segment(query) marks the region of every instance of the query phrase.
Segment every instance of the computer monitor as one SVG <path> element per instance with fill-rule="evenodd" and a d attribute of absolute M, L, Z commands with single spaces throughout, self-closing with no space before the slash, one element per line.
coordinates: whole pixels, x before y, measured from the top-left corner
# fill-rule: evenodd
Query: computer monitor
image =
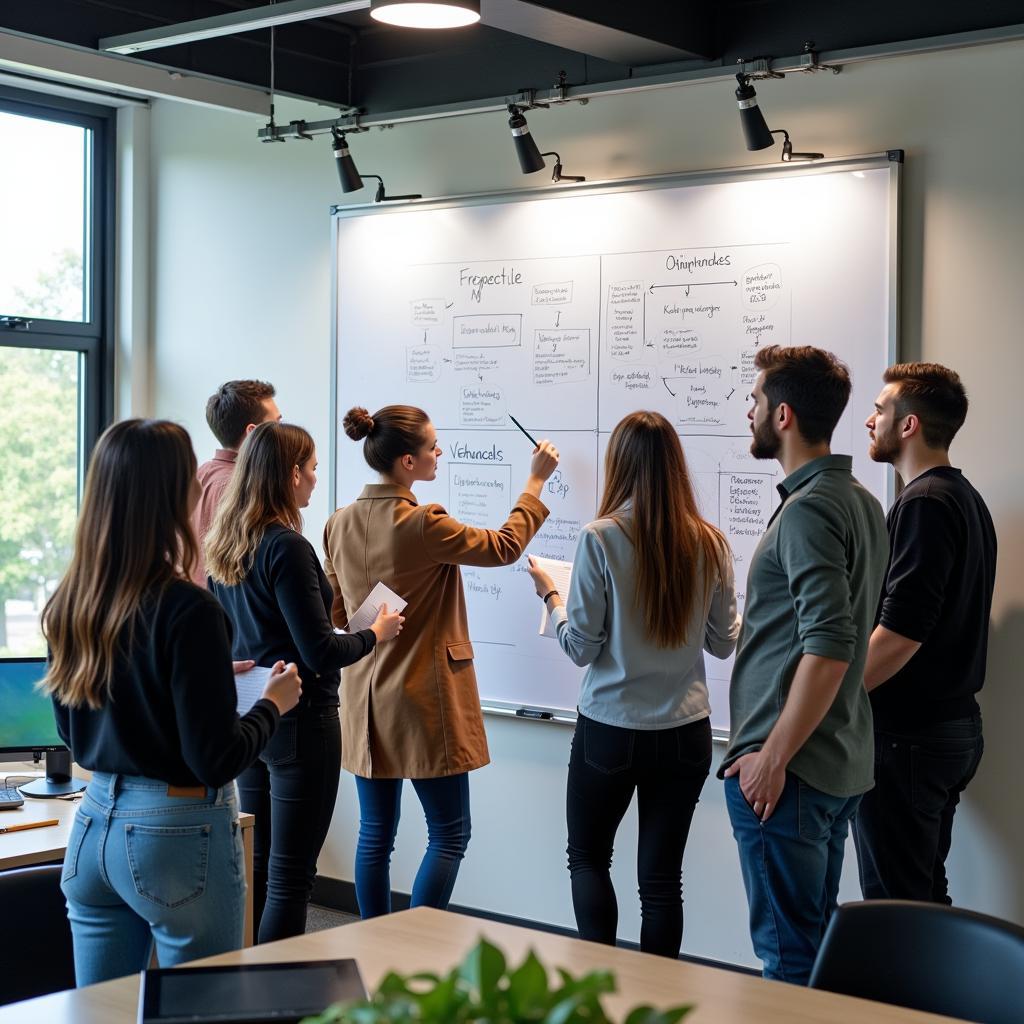
<path fill-rule="evenodd" d="M 86 783 L 71 777 L 71 753 L 58 735 L 50 698 L 38 690 L 37 685 L 45 674 L 46 662 L 44 658 L 15 658 L 0 660 L 0 761 L 25 760 L 30 757 L 37 762 L 46 756 L 46 777 L 19 788 L 25 796 L 54 797 L 77 792 L 85 788 Z"/>

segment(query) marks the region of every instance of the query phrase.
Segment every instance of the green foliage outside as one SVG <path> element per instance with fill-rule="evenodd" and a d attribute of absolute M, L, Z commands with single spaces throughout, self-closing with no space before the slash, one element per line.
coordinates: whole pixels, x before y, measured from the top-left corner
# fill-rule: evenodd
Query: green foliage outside
<path fill-rule="evenodd" d="M 70 557 L 78 500 L 79 393 L 79 354 L 38 349 L 0 347 L 0 612 L 0 657 L 45 654 L 45 647 L 37 625 L 30 636 L 10 637 L 4 602 L 11 600 L 31 601 L 37 614 L 63 573 Z M 35 316 L 64 317 L 75 314 L 73 296 L 77 287 L 77 316 L 81 309 L 81 260 L 73 253 L 64 253 L 51 272 L 40 272 L 36 291 L 19 297 Z M 16 339 L 27 346 L 32 344 L 30 331 Z"/>
<path fill-rule="evenodd" d="M 482 939 L 461 964 L 444 977 L 426 972 L 405 976 L 389 972 L 371 999 L 334 1006 L 315 1017 L 307 1018 L 302 1024 L 458 1024 L 462 1022 L 485 1021 L 489 1024 L 612 1024 L 601 1004 L 601 995 L 615 991 L 615 978 L 609 971 L 594 971 L 577 978 L 558 968 L 558 982 L 551 986 L 548 971 L 531 950 L 520 966 L 510 969 L 501 950 Z M 622 1024 L 676 1024 L 694 1008 L 688 1004 L 660 1010 L 644 1005 L 631 1009 Z"/>

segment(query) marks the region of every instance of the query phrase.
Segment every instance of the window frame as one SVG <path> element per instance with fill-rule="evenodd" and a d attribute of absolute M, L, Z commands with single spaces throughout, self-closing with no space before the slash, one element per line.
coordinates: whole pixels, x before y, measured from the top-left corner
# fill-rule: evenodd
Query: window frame
<path fill-rule="evenodd" d="M 83 357 L 79 433 L 78 491 L 80 495 L 88 459 L 100 434 L 114 418 L 115 296 L 116 109 L 75 100 L 0 86 L 0 111 L 82 127 L 92 132 L 91 189 L 85 211 L 86 246 L 83 255 L 88 320 L 76 322 L 24 317 L 31 322 L 27 328 L 0 326 L 0 347 L 47 349 L 79 353 Z M 13 311 L 0 310 L 0 315 L 19 315 Z"/>

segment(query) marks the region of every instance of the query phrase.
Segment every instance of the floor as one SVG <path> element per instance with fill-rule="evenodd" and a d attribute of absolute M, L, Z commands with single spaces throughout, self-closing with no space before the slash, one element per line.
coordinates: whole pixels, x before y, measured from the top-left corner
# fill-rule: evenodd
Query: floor
<path fill-rule="evenodd" d="M 313 932 L 348 924 L 358 921 L 358 916 L 336 911 L 315 905 L 310 903 L 307 915 L 306 933 Z"/>

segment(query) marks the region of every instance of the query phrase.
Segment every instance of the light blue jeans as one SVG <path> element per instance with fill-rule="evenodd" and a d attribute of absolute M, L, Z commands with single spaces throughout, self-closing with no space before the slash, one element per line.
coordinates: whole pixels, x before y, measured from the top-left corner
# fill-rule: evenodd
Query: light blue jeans
<path fill-rule="evenodd" d="M 86 791 L 69 836 L 61 884 L 66 899 L 73 940 L 77 985 L 82 986 L 141 971 L 149 965 L 154 942 L 160 967 L 238 949 L 242 944 L 246 885 L 235 785 L 206 790 L 206 796 L 169 797 L 167 783 L 142 777 L 95 773 Z"/>

